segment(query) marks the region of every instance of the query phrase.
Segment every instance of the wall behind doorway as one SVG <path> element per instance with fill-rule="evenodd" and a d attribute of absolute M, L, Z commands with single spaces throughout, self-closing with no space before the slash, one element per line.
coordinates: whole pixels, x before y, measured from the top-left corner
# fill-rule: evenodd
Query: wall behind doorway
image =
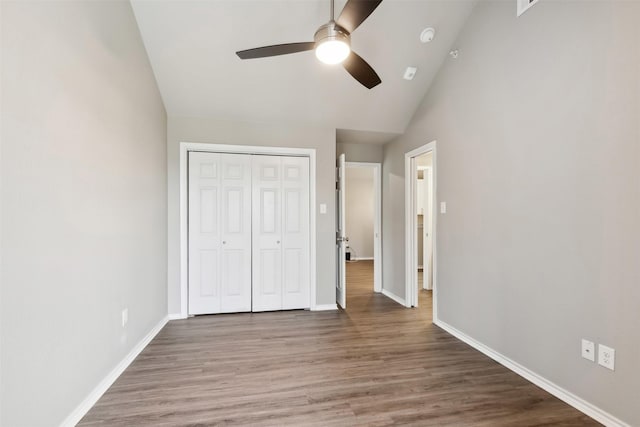
<path fill-rule="evenodd" d="M 347 166 L 346 171 L 346 231 L 349 238 L 349 246 L 352 250 L 351 257 L 364 258 L 369 258 L 373 259 L 374 253 L 374 241 L 373 237 L 375 212 L 374 199 L 374 172 L 373 168 L 352 167 Z"/>
<path fill-rule="evenodd" d="M 345 153 L 346 161 L 349 162 L 358 162 L 381 163 L 383 158 L 383 149 L 381 145 L 357 143 L 336 143 L 336 158 Z"/>

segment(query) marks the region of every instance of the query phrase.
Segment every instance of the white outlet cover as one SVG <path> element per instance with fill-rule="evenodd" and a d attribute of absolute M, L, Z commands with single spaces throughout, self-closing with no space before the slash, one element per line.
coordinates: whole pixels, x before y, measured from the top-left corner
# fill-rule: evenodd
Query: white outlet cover
<path fill-rule="evenodd" d="M 125 327 L 128 322 L 128 309 L 124 309 L 122 312 L 122 327 Z"/>
<path fill-rule="evenodd" d="M 582 357 L 593 362 L 595 362 L 595 346 L 594 342 L 584 339 L 582 339 L 581 353 Z"/>
<path fill-rule="evenodd" d="M 602 366 L 611 370 L 614 370 L 615 366 L 615 349 L 609 347 L 601 344 L 598 344 L 598 364 Z"/>

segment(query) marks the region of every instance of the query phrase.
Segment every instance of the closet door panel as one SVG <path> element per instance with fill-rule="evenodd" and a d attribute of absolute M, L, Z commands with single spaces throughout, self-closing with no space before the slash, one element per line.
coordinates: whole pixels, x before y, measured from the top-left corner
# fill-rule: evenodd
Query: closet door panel
<path fill-rule="evenodd" d="M 282 163 L 281 158 L 276 156 L 253 156 L 252 160 L 253 224 L 253 311 L 282 310 L 282 248 L 281 195 Z"/>
<path fill-rule="evenodd" d="M 310 283 L 309 258 L 310 250 L 309 227 L 309 159 L 305 157 L 282 157 L 283 172 L 282 187 L 283 196 L 282 235 L 283 262 L 282 266 L 283 276 L 283 309 L 310 308 Z"/>
<path fill-rule="evenodd" d="M 217 275 L 219 270 L 218 263 L 218 256 L 219 252 L 216 250 L 201 249 L 194 255 L 197 259 L 200 266 L 199 271 L 199 297 L 210 297 L 219 298 L 218 279 Z"/>
<path fill-rule="evenodd" d="M 221 178 L 219 173 L 220 155 L 211 153 L 202 153 L 190 152 L 189 157 L 189 167 L 188 171 L 189 181 L 188 195 L 189 223 L 188 233 L 189 243 L 188 249 L 189 253 L 188 278 L 189 282 L 188 293 L 188 300 L 189 314 L 219 313 L 221 304 L 219 259 L 220 233 L 219 221 L 220 213 L 220 188 Z"/>
<path fill-rule="evenodd" d="M 189 157 L 188 211 L 189 247 L 188 293 L 189 315 L 247 311 L 251 311 L 251 157 L 247 155 L 190 152 Z"/>
<path fill-rule="evenodd" d="M 281 286 L 280 285 L 280 251 L 276 249 L 262 249 L 260 252 L 259 267 L 260 275 L 260 296 L 263 298 L 279 298 Z"/>
<path fill-rule="evenodd" d="M 251 203 L 251 155 L 225 154 L 222 157 L 222 224 L 221 229 L 222 239 L 220 264 L 221 280 L 221 312 L 236 312 L 251 311 Z"/>

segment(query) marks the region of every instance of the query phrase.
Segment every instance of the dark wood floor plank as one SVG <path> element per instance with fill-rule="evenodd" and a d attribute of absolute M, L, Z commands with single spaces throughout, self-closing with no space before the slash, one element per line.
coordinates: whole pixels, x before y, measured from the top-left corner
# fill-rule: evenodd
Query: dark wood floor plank
<path fill-rule="evenodd" d="M 372 262 L 359 261 L 347 264 L 348 310 L 335 312 L 290 311 L 273 313 L 254 313 L 205 316 L 170 322 L 158 335 L 81 421 L 80 426 L 184 426 L 188 425 L 341 426 L 381 426 L 404 425 L 427 426 L 587 426 L 599 424 L 448 334 L 431 323 L 431 292 L 421 290 L 419 298 L 420 309 L 407 309 L 373 291 Z"/>

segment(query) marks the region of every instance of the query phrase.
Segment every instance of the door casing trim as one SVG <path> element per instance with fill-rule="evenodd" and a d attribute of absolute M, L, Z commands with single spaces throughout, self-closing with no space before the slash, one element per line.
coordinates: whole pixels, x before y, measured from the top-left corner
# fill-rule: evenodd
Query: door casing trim
<path fill-rule="evenodd" d="M 438 196 L 437 185 L 437 160 L 436 141 L 434 140 L 405 154 L 405 307 L 418 307 L 417 254 L 417 226 L 416 203 L 417 172 L 416 157 L 431 152 L 433 156 L 432 173 L 433 181 L 432 186 L 433 190 L 432 197 L 433 208 L 432 229 L 433 263 L 432 271 L 433 279 L 433 323 L 437 322 L 438 318 L 437 303 L 438 298 L 437 279 L 437 205 Z"/>

